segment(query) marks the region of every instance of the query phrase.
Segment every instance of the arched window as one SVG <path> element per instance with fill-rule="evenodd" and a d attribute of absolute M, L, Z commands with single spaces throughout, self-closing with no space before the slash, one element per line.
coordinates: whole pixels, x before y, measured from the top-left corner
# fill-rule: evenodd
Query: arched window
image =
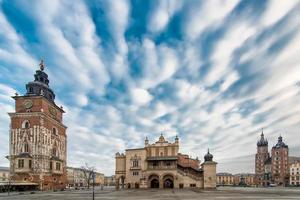
<path fill-rule="evenodd" d="M 54 156 L 58 155 L 55 153 L 57 153 L 56 148 L 53 148 L 52 152 L 53 156 Z"/>
<path fill-rule="evenodd" d="M 58 131 L 56 127 L 54 127 L 52 128 L 52 132 L 54 135 L 58 135 Z"/>
<path fill-rule="evenodd" d="M 139 165 L 138 160 L 134 160 L 133 163 L 133 167 L 138 167 Z"/>
<path fill-rule="evenodd" d="M 22 128 L 27 128 L 25 129 L 30 128 L 30 124 L 28 120 L 24 120 L 22 124 Z"/>
<path fill-rule="evenodd" d="M 29 89 L 29 93 L 33 93 L 33 88 L 31 86 Z"/>

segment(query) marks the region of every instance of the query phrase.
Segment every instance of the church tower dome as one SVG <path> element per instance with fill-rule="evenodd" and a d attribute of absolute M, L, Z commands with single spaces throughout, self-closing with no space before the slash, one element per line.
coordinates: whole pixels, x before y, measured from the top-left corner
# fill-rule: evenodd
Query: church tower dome
<path fill-rule="evenodd" d="M 54 92 L 53 91 L 49 86 L 49 82 L 48 75 L 44 72 L 45 66 L 44 62 L 42 59 L 39 65 L 41 69 L 37 70 L 34 76 L 34 81 L 30 82 L 27 85 L 26 83 L 26 87 L 27 93 L 26 91 L 26 96 L 43 96 L 51 102 L 54 102 L 55 96 Z"/>

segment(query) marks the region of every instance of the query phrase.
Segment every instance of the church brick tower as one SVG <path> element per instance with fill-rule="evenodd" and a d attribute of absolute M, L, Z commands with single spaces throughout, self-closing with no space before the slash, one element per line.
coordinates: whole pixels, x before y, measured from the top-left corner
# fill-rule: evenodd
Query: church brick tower
<path fill-rule="evenodd" d="M 289 169 L 288 156 L 289 150 L 288 145 L 285 144 L 281 136 L 279 136 L 278 139 L 278 141 L 276 145 L 272 147 L 272 152 L 271 150 L 272 158 L 272 175 L 274 179 L 274 183 L 278 185 L 282 185 L 285 186 L 289 184 Z"/>
<path fill-rule="evenodd" d="M 262 131 L 260 140 L 257 143 L 257 152 L 255 156 L 255 176 L 256 184 L 260 186 L 263 186 L 264 184 L 265 164 L 266 162 L 270 157 L 268 150 L 268 141 L 264 138 L 264 134 L 263 131 Z"/>
<path fill-rule="evenodd" d="M 34 187 L 40 190 L 56 190 L 65 188 L 67 184 L 66 167 L 66 156 L 67 146 L 66 127 L 63 123 L 63 115 L 64 111 L 62 107 L 59 107 L 54 103 L 55 95 L 49 85 L 48 75 L 44 71 L 44 63 L 41 61 L 39 70 L 37 70 L 34 76 L 34 81 L 30 82 L 26 85 L 26 94 L 22 96 L 16 95 L 12 97 L 15 101 L 15 112 L 9 114 L 11 119 L 9 145 L 9 153 L 11 181 L 17 184 L 25 185 Z"/>

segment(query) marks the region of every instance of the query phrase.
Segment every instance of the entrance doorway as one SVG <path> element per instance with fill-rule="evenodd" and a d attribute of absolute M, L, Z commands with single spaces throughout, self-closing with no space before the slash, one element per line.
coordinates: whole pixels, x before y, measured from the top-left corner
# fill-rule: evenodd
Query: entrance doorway
<path fill-rule="evenodd" d="M 159 188 L 159 180 L 155 178 L 151 180 L 151 188 Z"/>
<path fill-rule="evenodd" d="M 139 188 L 139 183 L 135 183 L 135 188 Z"/>
<path fill-rule="evenodd" d="M 164 188 L 174 188 L 174 185 L 173 180 L 169 179 L 165 179 L 164 184 Z"/>

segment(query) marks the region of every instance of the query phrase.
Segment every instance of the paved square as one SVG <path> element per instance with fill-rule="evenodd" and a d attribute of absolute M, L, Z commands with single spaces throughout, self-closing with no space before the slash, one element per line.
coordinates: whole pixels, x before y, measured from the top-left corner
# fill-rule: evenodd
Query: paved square
<path fill-rule="evenodd" d="M 95 199 L 100 200 L 151 200 L 155 199 L 166 200 L 172 199 L 181 200 L 195 200 L 199 199 L 203 200 L 218 199 L 222 200 L 227 199 L 233 199 L 237 200 L 248 199 L 280 199 L 284 200 L 291 199 L 300 199 L 300 188 L 234 188 L 227 187 L 223 188 L 219 188 L 213 191 L 202 191 L 190 190 L 186 189 L 182 190 L 178 189 L 174 190 L 124 190 L 116 191 L 112 189 L 106 188 L 104 190 L 96 189 L 95 195 Z M 59 200 L 71 200 L 92 199 L 92 195 L 91 191 L 82 191 L 73 191 L 51 192 L 36 192 L 35 194 L 25 193 L 21 194 L 17 193 L 13 193 L 8 198 L 7 194 L 1 193 L 0 195 L 0 199 L 15 200 L 19 199 L 26 200 L 48 200 L 52 199 Z"/>

